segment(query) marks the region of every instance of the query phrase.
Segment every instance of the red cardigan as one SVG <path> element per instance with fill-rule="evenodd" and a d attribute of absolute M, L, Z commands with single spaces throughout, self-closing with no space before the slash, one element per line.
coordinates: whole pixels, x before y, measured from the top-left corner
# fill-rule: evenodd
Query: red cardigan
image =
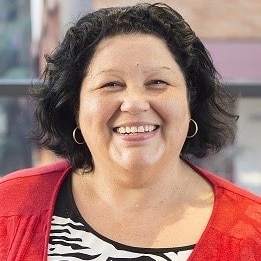
<path fill-rule="evenodd" d="M 47 260 L 49 234 L 51 224 L 51 220 L 58 191 L 65 177 L 70 173 L 71 167 L 67 162 L 63 161 L 52 165 L 44 167 L 22 170 L 6 176 L 0 179 L 0 261 L 18 261 L 25 260 L 36 261 Z M 203 170 L 194 167 L 195 170 L 212 184 L 214 190 L 215 198 L 213 213 L 205 230 L 190 257 L 189 261 L 261 261 L 261 198 L 237 187 L 229 182 Z"/>

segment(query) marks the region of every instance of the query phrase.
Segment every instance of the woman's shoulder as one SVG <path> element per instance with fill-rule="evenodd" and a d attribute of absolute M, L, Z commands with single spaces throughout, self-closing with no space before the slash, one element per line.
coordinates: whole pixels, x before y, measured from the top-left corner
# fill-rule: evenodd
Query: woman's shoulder
<path fill-rule="evenodd" d="M 8 174 L 1 178 L 0 179 L 0 189 L 2 185 L 3 186 L 7 185 L 8 186 L 14 184 L 20 183 L 24 183 L 25 180 L 36 180 L 48 178 L 50 175 L 50 178 L 54 178 L 54 179 L 67 169 L 71 167 L 70 166 L 68 162 L 64 160 L 60 161 L 56 162 L 49 165 L 29 168 L 18 170 Z"/>
<path fill-rule="evenodd" d="M 204 238 L 207 238 L 207 243 L 215 242 L 215 247 L 220 250 L 227 246 L 226 242 L 232 246 L 234 245 L 233 251 L 239 251 L 239 252 L 250 251 L 259 257 L 259 253 L 261 248 L 260 233 L 261 235 L 261 197 L 250 192 L 213 173 L 194 166 L 195 170 L 212 185 L 214 194 L 214 204 L 212 214 Z M 260 259 L 252 259 L 256 261 Z"/>
<path fill-rule="evenodd" d="M 70 165 L 65 161 L 61 161 L 50 165 L 32 168 L 24 169 L 8 174 L 0 179 L 0 214 L 7 213 L 15 212 L 18 207 L 21 211 L 26 205 L 28 208 L 33 207 L 32 202 L 36 203 L 41 207 L 50 200 L 51 195 L 59 188 L 59 186 L 66 175 L 70 170 Z"/>
<path fill-rule="evenodd" d="M 215 199 L 211 222 L 210 221 L 212 229 L 223 235 L 239 239 L 249 240 L 257 244 L 256 240 L 260 237 L 261 229 L 261 197 L 250 192 L 217 175 L 205 170 L 196 167 L 198 173 L 206 179 L 212 185 Z M 259 247 L 261 247 L 261 242 L 259 242 Z"/>
<path fill-rule="evenodd" d="M 261 197 L 241 187 L 222 177 L 218 175 L 204 169 L 192 165 L 192 168 L 212 185 L 216 197 L 220 197 L 229 198 L 229 201 L 234 204 L 236 200 L 237 201 L 242 202 L 243 199 L 243 201 L 259 205 L 261 209 Z"/>

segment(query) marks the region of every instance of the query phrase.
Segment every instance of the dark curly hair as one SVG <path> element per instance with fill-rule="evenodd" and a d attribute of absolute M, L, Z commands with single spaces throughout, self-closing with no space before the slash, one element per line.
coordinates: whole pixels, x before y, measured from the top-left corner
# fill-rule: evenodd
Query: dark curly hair
<path fill-rule="evenodd" d="M 218 152 L 229 141 L 233 140 L 235 133 L 235 125 L 237 117 L 232 111 L 234 100 L 225 90 L 220 81 L 220 77 L 215 68 L 208 52 L 202 43 L 180 14 L 167 5 L 158 3 L 159 4 L 138 4 L 134 6 L 105 8 L 85 15 L 73 26 L 67 32 L 63 40 L 51 55 L 46 55 L 47 64 L 43 76 L 44 80 L 42 86 L 33 86 L 32 94 L 37 100 L 38 104 L 35 112 L 36 126 L 35 139 L 44 147 L 69 160 L 74 169 L 81 168 L 92 170 L 94 166 L 91 154 L 87 145 L 77 145 L 72 137 L 72 132 L 77 125 L 76 117 L 79 106 L 79 96 L 81 84 L 98 44 L 102 39 L 116 35 L 138 33 L 151 34 L 161 38 L 166 42 L 170 51 L 174 56 L 184 75 L 187 85 L 191 116 L 197 123 L 199 128 L 197 135 L 191 139 L 186 139 L 181 154 L 184 157 L 192 155 L 198 158 L 202 158 L 213 152 Z"/>

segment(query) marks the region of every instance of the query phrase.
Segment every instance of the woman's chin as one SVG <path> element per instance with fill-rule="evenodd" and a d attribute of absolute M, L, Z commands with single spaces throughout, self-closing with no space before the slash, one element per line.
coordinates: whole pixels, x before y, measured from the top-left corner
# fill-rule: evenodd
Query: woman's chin
<path fill-rule="evenodd" d="M 139 172 L 143 171 L 150 170 L 158 165 L 160 158 L 161 157 L 157 157 L 156 153 L 153 155 L 120 155 L 123 156 L 119 158 L 114 160 L 115 163 L 122 168 L 129 171 L 135 172 Z"/>

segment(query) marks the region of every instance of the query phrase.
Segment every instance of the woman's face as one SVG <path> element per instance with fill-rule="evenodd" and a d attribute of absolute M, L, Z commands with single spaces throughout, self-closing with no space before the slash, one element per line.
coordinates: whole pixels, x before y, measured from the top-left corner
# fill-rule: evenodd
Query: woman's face
<path fill-rule="evenodd" d="M 78 115 L 78 122 L 84 138 L 92 154 L 95 167 L 120 167 L 133 171 L 142 170 L 153 167 L 160 167 L 179 159 L 180 152 L 184 143 L 187 133 L 190 116 L 188 105 L 186 85 L 183 74 L 164 41 L 152 35 L 140 34 L 120 35 L 105 39 L 100 42 L 91 62 L 86 75 L 82 83 L 80 95 L 80 103 Z"/>

